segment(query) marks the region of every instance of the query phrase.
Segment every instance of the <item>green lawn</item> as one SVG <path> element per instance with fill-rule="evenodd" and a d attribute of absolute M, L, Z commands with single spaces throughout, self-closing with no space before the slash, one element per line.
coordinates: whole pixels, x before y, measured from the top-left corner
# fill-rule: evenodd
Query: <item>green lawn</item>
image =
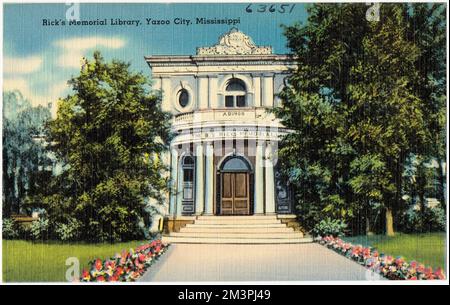
<path fill-rule="evenodd" d="M 446 233 L 440 233 L 408 234 L 396 233 L 395 237 L 389 237 L 382 235 L 348 237 L 343 238 L 353 244 L 361 244 L 365 246 L 371 246 L 376 248 L 383 253 L 394 256 L 402 256 L 409 260 L 415 260 L 428 266 L 445 268 L 446 254 Z"/>
<path fill-rule="evenodd" d="M 109 244 L 60 243 L 53 242 L 47 243 L 35 243 L 27 241 L 17 240 L 3 240 L 3 281 L 10 282 L 49 282 L 47 281 L 57 282 L 66 281 L 65 274 L 68 267 L 65 264 L 67 257 L 76 257 L 79 259 L 81 268 L 88 266 L 88 262 L 96 258 L 108 258 L 123 250 L 137 247 L 146 241 L 135 241 L 123 243 Z"/>

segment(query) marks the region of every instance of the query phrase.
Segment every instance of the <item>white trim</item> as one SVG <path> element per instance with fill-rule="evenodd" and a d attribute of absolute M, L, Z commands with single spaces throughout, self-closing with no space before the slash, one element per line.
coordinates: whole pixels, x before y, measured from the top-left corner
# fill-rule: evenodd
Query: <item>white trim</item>
<path fill-rule="evenodd" d="M 194 104 L 195 98 L 194 91 L 191 87 L 187 81 L 183 81 L 180 83 L 175 87 L 174 87 L 172 91 L 173 93 L 171 96 L 175 98 L 171 102 L 176 110 L 181 113 L 184 113 L 193 111 L 195 106 Z M 189 98 L 188 104 L 184 107 L 182 107 L 179 103 L 179 98 L 180 92 L 183 88 L 184 89 L 188 92 Z"/>
<path fill-rule="evenodd" d="M 254 167 L 250 160 L 249 161 L 248 157 L 241 153 L 235 152 L 231 152 L 227 154 L 226 154 L 221 158 L 217 164 L 216 169 L 216 171 L 220 170 L 220 168 L 222 164 L 225 160 L 228 157 L 232 156 L 241 157 L 246 160 L 250 167 L 250 171 L 253 172 L 254 172 Z"/>
<path fill-rule="evenodd" d="M 240 80 L 243 81 L 246 87 L 246 93 L 249 94 L 254 94 L 254 90 L 252 78 L 249 75 L 245 74 L 231 73 L 229 74 L 223 78 L 219 84 L 217 93 L 221 95 L 225 95 L 226 93 L 226 87 L 228 84 L 229 80 L 235 78 Z"/>

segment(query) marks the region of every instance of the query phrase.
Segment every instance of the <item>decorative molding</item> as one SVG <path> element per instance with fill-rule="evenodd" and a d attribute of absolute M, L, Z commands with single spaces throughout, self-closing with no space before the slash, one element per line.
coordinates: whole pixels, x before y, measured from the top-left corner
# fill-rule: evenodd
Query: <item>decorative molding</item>
<path fill-rule="evenodd" d="M 213 46 L 209 47 L 201 47 L 197 48 L 197 55 L 268 55 L 272 54 L 272 47 L 268 46 L 256 46 L 255 44 L 249 36 L 240 31 L 236 28 L 232 28 L 229 32 L 222 35 L 219 39 L 219 43 Z"/>

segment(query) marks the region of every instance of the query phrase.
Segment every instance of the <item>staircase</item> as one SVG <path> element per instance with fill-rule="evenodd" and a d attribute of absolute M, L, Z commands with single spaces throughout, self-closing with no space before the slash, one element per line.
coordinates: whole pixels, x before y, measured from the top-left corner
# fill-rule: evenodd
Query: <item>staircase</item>
<path fill-rule="evenodd" d="M 264 215 L 260 216 L 198 216 L 193 224 L 188 224 L 184 227 L 180 229 L 180 232 L 172 232 L 168 235 L 163 237 L 163 242 L 172 243 L 191 243 L 214 244 L 278 244 L 311 242 L 311 238 L 305 238 L 301 232 L 297 231 L 283 223 L 275 216 Z"/>

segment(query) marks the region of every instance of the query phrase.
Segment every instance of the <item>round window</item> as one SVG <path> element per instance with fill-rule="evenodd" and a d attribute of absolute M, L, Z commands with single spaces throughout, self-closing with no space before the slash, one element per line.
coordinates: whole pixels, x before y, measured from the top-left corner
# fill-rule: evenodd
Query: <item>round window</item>
<path fill-rule="evenodd" d="M 186 89 L 182 89 L 179 91 L 178 98 L 178 102 L 180 106 L 184 108 L 185 107 L 189 104 L 189 94 L 187 90 Z"/>

